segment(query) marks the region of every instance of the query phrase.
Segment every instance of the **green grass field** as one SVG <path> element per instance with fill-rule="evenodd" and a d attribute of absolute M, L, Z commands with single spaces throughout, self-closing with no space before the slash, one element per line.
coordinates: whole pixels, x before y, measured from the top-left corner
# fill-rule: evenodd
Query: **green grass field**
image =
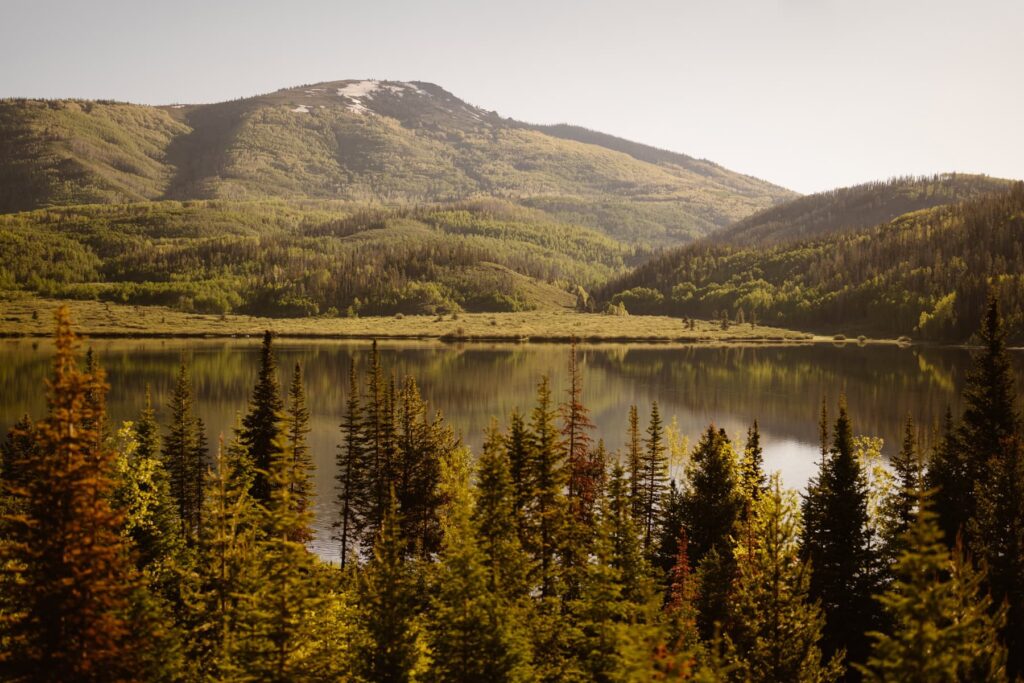
<path fill-rule="evenodd" d="M 565 341 L 574 337 L 586 341 L 625 341 L 703 343 L 806 343 L 826 339 L 800 332 L 764 326 L 732 325 L 725 331 L 718 322 L 696 321 L 693 331 L 679 319 L 661 316 L 619 316 L 577 313 L 569 310 L 510 313 L 344 318 L 267 318 L 233 315 L 224 316 L 191 314 L 160 307 L 129 306 L 90 301 L 68 301 L 22 296 L 0 300 L 0 336 L 46 336 L 51 333 L 55 312 L 61 304 L 68 305 L 82 335 L 97 337 L 148 337 L 204 336 L 223 337 L 257 335 L 268 329 L 286 337 L 367 338 L 435 338 L 457 340 L 484 340 Z"/>

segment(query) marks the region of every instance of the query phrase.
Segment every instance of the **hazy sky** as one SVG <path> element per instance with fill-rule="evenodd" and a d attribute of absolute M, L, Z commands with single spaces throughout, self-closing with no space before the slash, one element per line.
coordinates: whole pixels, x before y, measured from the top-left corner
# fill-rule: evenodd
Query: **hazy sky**
<path fill-rule="evenodd" d="M 363 78 L 432 81 L 471 103 L 517 119 L 542 123 L 568 122 L 711 160 L 803 192 L 898 175 L 961 170 L 1024 179 L 1024 0 L 534 0 L 421 2 L 382 0 L 227 0 L 0 0 L 0 96 L 112 98 L 152 104 L 218 101 L 315 81 Z"/>

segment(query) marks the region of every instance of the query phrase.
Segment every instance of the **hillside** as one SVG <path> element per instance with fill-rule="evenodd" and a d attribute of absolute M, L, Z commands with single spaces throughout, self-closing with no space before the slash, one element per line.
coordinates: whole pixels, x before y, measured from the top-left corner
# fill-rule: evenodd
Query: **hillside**
<path fill-rule="evenodd" d="M 1011 181 L 981 175 L 953 174 L 919 177 L 903 177 L 822 192 L 797 198 L 761 211 L 709 236 L 714 242 L 742 247 L 762 246 L 849 232 L 878 225 L 910 212 L 977 198 L 986 194 L 1007 189 Z"/>
<path fill-rule="evenodd" d="M 236 312 L 274 316 L 341 315 L 556 309 L 575 306 L 578 287 L 591 288 L 623 272 L 633 258 L 633 251 L 593 229 L 557 221 L 542 212 L 493 198 L 449 204 L 387 209 L 374 205 L 314 200 L 148 202 L 67 207 L 0 216 L 0 290 L 21 290 L 54 297 L 171 306 L 179 310 L 212 313 Z"/>
<path fill-rule="evenodd" d="M 1024 183 L 1013 183 L 1008 190 L 959 204 L 908 213 L 875 227 L 823 238 L 752 248 L 704 242 L 670 251 L 601 289 L 597 298 L 624 304 L 629 312 L 690 316 L 758 320 L 768 324 L 833 333 L 881 335 L 911 335 L 918 338 L 961 342 L 977 328 L 988 280 L 998 285 L 1011 338 L 1024 343 Z"/>
<path fill-rule="evenodd" d="M 796 195 L 791 192 L 703 161 L 570 126 L 536 126 L 507 119 L 464 102 L 436 85 L 421 82 L 337 81 L 281 90 L 270 94 L 217 104 L 156 107 L 106 102 L 11 100 L 0 101 L 0 213 L 84 203 L 116 203 L 169 199 L 322 199 L 395 204 L 459 201 L 483 196 L 502 198 L 552 212 L 558 220 L 583 224 L 636 246 L 682 244 Z"/>

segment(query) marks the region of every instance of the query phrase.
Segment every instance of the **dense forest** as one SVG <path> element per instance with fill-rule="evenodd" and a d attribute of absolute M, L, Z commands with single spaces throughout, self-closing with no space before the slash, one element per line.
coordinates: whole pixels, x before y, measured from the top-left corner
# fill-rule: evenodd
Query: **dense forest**
<path fill-rule="evenodd" d="M 568 387 L 556 388 L 540 377 L 534 408 L 491 423 L 481 452 L 472 456 L 439 415 L 422 401 L 415 379 L 394 377 L 374 350 L 369 369 L 350 368 L 338 435 L 336 501 L 330 508 L 340 554 L 327 563 L 306 549 L 313 511 L 308 411 L 302 367 L 287 368 L 282 387 L 271 334 L 264 336 L 258 377 L 233 435 L 213 441 L 193 408 L 191 372 L 183 363 L 169 405 L 170 423 L 158 425 L 148 399 L 133 422 L 114 425 L 107 419 L 105 374 L 91 351 L 84 355 L 65 311 L 59 315 L 47 415 L 14 424 L 0 450 L 0 676 L 12 681 L 650 681 L 1004 681 L 1024 671 L 1024 465 L 1021 421 L 1006 349 L 1006 334 L 994 290 L 987 299 L 961 417 L 949 416 L 930 453 L 919 447 L 919 429 L 910 421 L 892 467 L 882 467 L 875 440 L 859 436 L 844 400 L 821 403 L 819 471 L 801 497 L 764 469 L 757 420 L 739 441 L 710 424 L 690 453 L 682 476 L 670 477 L 666 428 L 657 404 L 628 411 L 629 437 L 624 445 L 594 442 L 574 347 L 569 355 Z"/>
<path fill-rule="evenodd" d="M 0 289 L 29 291 L 47 296 L 163 306 L 204 313 L 238 312 L 279 317 L 326 315 L 430 314 L 459 311 L 511 311 L 572 306 L 581 288 L 589 289 L 626 269 L 640 257 L 636 251 L 592 229 L 559 221 L 544 212 L 492 198 L 450 204 L 388 209 L 377 205 L 330 202 L 284 202 L 170 201 L 106 206 L 98 205 L 48 209 L 0 217 L 0 249 L 6 258 L 0 266 Z"/>
<path fill-rule="evenodd" d="M 953 173 L 920 177 L 901 177 L 849 187 L 835 189 L 798 198 L 756 213 L 710 235 L 710 241 L 744 247 L 763 246 L 840 234 L 873 227 L 914 211 L 971 200 L 1009 188 L 1011 181 L 979 175 Z"/>
<path fill-rule="evenodd" d="M 902 336 L 961 343 L 968 339 L 984 307 L 986 288 L 996 286 L 1003 302 L 1009 336 L 1016 344 L 1024 339 L 1024 241 L 1024 183 L 1015 183 L 1008 190 L 961 203 L 907 214 L 891 222 L 856 232 L 768 246 L 748 247 L 701 243 L 667 252 L 602 288 L 596 297 L 624 307 L 630 312 L 748 321 L 835 333 Z"/>

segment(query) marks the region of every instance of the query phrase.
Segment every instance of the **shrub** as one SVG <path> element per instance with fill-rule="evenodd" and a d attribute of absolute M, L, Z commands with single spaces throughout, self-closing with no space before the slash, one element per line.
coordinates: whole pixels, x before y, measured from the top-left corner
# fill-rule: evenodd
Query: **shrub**
<path fill-rule="evenodd" d="M 836 334 L 833 336 L 833 340 L 836 341 L 841 342 L 846 340 L 846 339 L 845 335 L 841 334 Z"/>

